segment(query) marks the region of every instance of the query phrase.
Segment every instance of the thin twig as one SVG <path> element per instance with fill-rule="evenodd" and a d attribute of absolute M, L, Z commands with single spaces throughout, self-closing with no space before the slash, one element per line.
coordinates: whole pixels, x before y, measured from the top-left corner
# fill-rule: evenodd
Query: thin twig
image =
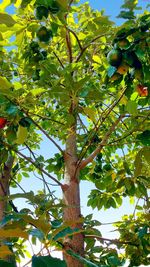
<path fill-rule="evenodd" d="M 35 119 L 33 119 L 29 116 L 27 112 L 25 112 L 28 117 L 29 118 L 30 118 L 34 125 L 36 125 L 43 134 L 55 145 L 62 154 L 64 154 L 64 152 L 61 147 L 57 144 L 53 138 L 49 136 L 49 134 L 35 121 L 33 120 Z"/>
<path fill-rule="evenodd" d="M 64 66 L 57 54 L 53 51 L 53 53 L 57 59 L 63 69 L 64 69 Z"/>
<path fill-rule="evenodd" d="M 36 165 L 38 164 L 35 162 L 30 158 L 23 154 L 19 151 L 15 150 L 16 153 L 26 160 L 32 164 L 39 170 L 47 176 L 52 180 L 62 187 L 62 183 L 57 180 L 57 179 L 52 176 L 41 167 Z"/>
<path fill-rule="evenodd" d="M 73 30 L 69 29 L 68 29 L 75 37 L 79 46 L 79 47 L 82 52 L 83 48 L 77 35 Z"/>
<path fill-rule="evenodd" d="M 118 244 L 126 245 L 130 245 L 138 247 L 138 244 L 133 243 L 129 241 L 130 242 L 125 241 L 127 242 L 123 241 L 122 241 L 115 239 L 111 239 L 102 237 L 95 235 L 85 235 L 85 238 L 94 238 L 100 241 L 107 241 L 111 243 Z"/>
<path fill-rule="evenodd" d="M 94 38 L 90 41 L 90 43 L 83 47 L 81 51 L 76 60 L 76 62 L 78 62 L 82 56 L 83 54 L 89 46 L 91 46 L 93 43 L 94 42 L 98 39 L 104 36 L 106 36 L 106 34 L 102 34 Z"/>
<path fill-rule="evenodd" d="M 65 124 L 56 120 L 50 118 L 46 116 L 44 116 L 37 114 L 31 113 L 29 110 L 28 114 L 35 115 L 33 116 L 38 117 L 44 120 L 47 120 L 58 123 L 58 124 L 65 125 Z"/>
<path fill-rule="evenodd" d="M 124 116 L 125 115 L 121 115 L 114 123 L 110 128 L 106 134 L 105 135 L 103 139 L 96 149 L 84 160 L 82 160 L 78 166 L 78 168 L 83 169 L 86 165 L 87 167 L 87 164 L 91 163 L 93 160 L 102 149 L 105 144 L 106 146 L 106 142 L 107 143 L 110 136 L 115 129 L 118 124 L 122 119 Z"/>

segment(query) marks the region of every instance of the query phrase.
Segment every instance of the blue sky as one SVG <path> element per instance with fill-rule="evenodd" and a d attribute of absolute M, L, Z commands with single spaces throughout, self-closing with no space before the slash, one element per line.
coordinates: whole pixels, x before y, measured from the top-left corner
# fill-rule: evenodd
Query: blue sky
<path fill-rule="evenodd" d="M 100 10 L 104 9 L 105 10 L 105 14 L 110 16 L 116 23 L 117 24 L 119 24 L 123 22 L 123 20 L 121 19 L 117 19 L 116 17 L 119 13 L 121 5 L 124 3 L 124 0 L 87 0 L 89 1 L 84 0 L 80 0 L 80 4 L 87 2 L 89 2 L 89 3 L 93 9 L 97 9 Z M 139 6 L 140 6 L 144 9 L 146 9 L 146 7 L 149 3 L 150 5 L 150 0 L 139 0 Z M 12 7 L 8 7 L 7 10 L 7 11 L 12 12 Z M 2 3 L 2 0 L 0 0 L 0 3 Z M 140 11 L 137 12 L 140 13 Z"/>

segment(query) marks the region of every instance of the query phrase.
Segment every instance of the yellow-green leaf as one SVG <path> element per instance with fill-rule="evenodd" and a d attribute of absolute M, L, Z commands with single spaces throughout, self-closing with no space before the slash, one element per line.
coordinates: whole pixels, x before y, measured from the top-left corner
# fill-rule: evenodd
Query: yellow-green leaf
<path fill-rule="evenodd" d="M 50 224 L 45 221 L 46 220 L 40 219 L 34 219 L 30 216 L 28 215 L 24 215 L 22 216 L 24 220 L 25 221 L 33 225 L 37 228 L 43 231 L 43 233 L 47 234 L 50 230 Z"/>
<path fill-rule="evenodd" d="M 0 24 L 4 24 L 8 26 L 9 27 L 13 26 L 16 22 L 11 16 L 5 13 L 1 12 L 0 13 Z"/>
<path fill-rule="evenodd" d="M 97 63 L 101 64 L 102 62 L 100 57 L 96 55 L 93 55 L 93 60 Z"/>
<path fill-rule="evenodd" d="M 6 7 L 10 5 L 11 4 L 11 0 L 3 0 L 3 1 L 0 5 L 0 11 L 4 11 Z"/>
<path fill-rule="evenodd" d="M 31 92 L 33 96 L 36 96 L 44 92 L 46 90 L 42 88 L 35 88 L 37 89 L 33 89 L 29 92 Z"/>
<path fill-rule="evenodd" d="M 4 77 L 0 76 L 0 89 L 5 89 L 3 90 L 11 88 L 12 86 L 10 82 Z"/>
<path fill-rule="evenodd" d="M 88 118 L 89 116 L 89 120 L 90 119 L 94 122 L 96 122 L 96 113 L 94 109 L 89 107 L 84 107 L 83 110 L 84 108 L 84 112 L 87 116 Z"/>
<path fill-rule="evenodd" d="M 68 4 L 68 0 L 57 0 L 57 1 L 63 9 L 67 10 Z"/>
<path fill-rule="evenodd" d="M 19 125 L 17 133 L 17 136 L 16 143 L 19 144 L 19 145 L 24 143 L 27 137 L 28 133 L 28 131 L 26 127 L 21 127 L 23 126 Z"/>
<path fill-rule="evenodd" d="M 0 237 L 3 238 L 7 238 L 12 237 L 10 238 L 15 237 L 19 237 L 23 238 L 28 239 L 28 235 L 27 232 L 23 231 L 21 230 L 23 229 L 17 228 L 13 229 L 9 229 L 5 230 L 4 229 L 0 229 Z"/>

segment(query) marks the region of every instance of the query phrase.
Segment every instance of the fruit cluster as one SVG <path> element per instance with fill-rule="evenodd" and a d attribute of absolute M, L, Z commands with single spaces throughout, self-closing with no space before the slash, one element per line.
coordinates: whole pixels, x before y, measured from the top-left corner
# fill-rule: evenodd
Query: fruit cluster
<path fill-rule="evenodd" d="M 36 10 L 35 8 L 35 13 L 36 19 L 41 20 L 45 18 L 47 19 L 49 14 L 49 13 L 54 14 L 58 13 L 60 11 L 60 7 L 57 1 L 55 0 L 46 1 L 41 4 L 42 2 L 37 0 L 35 4 Z M 53 37 L 52 30 L 47 28 L 48 27 L 42 26 L 37 30 L 37 38 L 38 38 L 40 42 L 44 42 L 46 43 Z"/>
<path fill-rule="evenodd" d="M 27 60 L 28 60 L 28 63 L 29 61 L 31 67 L 36 66 L 36 68 L 32 76 L 32 79 L 35 81 L 40 79 L 39 71 L 40 73 L 39 65 L 40 61 L 46 60 L 47 58 L 47 51 L 43 49 L 41 49 L 38 43 L 39 42 L 33 41 L 32 42 L 28 44 L 25 50 L 25 53 L 23 54 L 23 58 Z"/>
<path fill-rule="evenodd" d="M 116 68 L 116 72 L 114 68 L 115 73 L 117 73 L 123 75 L 127 73 L 130 67 L 135 69 L 136 70 L 140 70 L 142 66 L 141 63 L 136 55 L 134 51 L 132 51 L 132 45 L 129 41 L 128 39 L 122 39 L 115 43 L 113 49 L 108 53 L 107 57 L 108 63 L 112 66 Z"/>
<path fill-rule="evenodd" d="M 142 65 L 139 59 L 136 54 L 136 52 L 134 49 L 134 43 L 132 43 L 126 38 L 120 38 L 122 39 L 116 41 L 114 44 L 113 48 L 107 55 L 107 60 L 110 65 L 110 66 L 108 70 L 108 75 L 110 79 L 111 82 L 118 81 L 120 82 L 125 74 L 129 74 L 132 79 L 134 79 L 134 78 L 140 82 L 140 83 L 143 82 L 144 74 L 143 75 Z M 138 84 L 136 89 L 140 97 L 141 96 L 147 96 L 148 94 L 148 88 L 142 84 Z"/>
<path fill-rule="evenodd" d="M 43 2 L 44 4 L 39 4 L 38 5 L 39 1 L 36 1 L 35 6 L 36 4 L 36 9 L 35 14 L 36 12 L 36 17 L 38 20 L 42 20 L 44 18 L 42 17 L 48 18 L 49 13 L 55 14 L 59 12 L 60 8 L 60 7 L 57 1 L 56 0 L 52 0 L 50 1 L 46 1 L 46 3 L 44 3 L 44 0 Z M 41 0 L 40 3 L 42 3 Z"/>

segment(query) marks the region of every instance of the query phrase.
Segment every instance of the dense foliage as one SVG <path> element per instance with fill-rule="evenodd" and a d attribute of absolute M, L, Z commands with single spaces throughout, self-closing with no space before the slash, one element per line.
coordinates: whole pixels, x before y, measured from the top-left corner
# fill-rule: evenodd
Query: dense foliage
<path fill-rule="evenodd" d="M 102 11 L 92 10 L 88 3 L 80 5 L 79 1 L 59 0 L 4 0 L 0 5 L 0 156 L 1 174 L 5 169 L 5 164 L 11 156 L 13 161 L 9 183 L 9 187 L 18 187 L 23 178 L 38 175 L 43 181 L 44 187 L 38 192 L 24 192 L 13 195 L 9 194 L 9 190 L 5 192 L 2 177 L 0 181 L 1 191 L 1 201 L 7 202 L 7 206 L 3 212 L 0 231 L 1 240 L 0 253 L 0 266 L 16 266 L 10 259 L 13 253 L 17 262 L 28 253 L 24 245 L 29 238 L 34 245 L 38 239 L 49 252 L 52 246 L 70 255 L 86 266 L 123 266 L 127 259 L 129 266 L 149 265 L 150 244 L 149 235 L 149 198 L 148 194 L 150 171 L 150 81 L 149 76 L 150 50 L 149 46 L 150 42 L 149 30 L 150 24 L 150 13 L 146 11 L 140 15 L 135 15 L 138 9 L 136 1 L 125 1 L 119 16 L 127 20 L 120 26 L 116 26 Z M 77 228 L 74 221 L 64 222 L 62 214 L 65 205 L 62 200 L 57 198 L 45 178 L 48 177 L 64 191 L 66 186 L 63 182 L 67 161 L 64 146 L 73 130 L 75 137 L 77 156 L 76 172 L 79 170 L 79 179 L 88 181 L 94 184 L 95 188 L 91 192 L 87 201 L 87 205 L 100 210 L 120 207 L 127 196 L 136 202 L 134 214 L 122 217 L 122 221 L 113 223 L 120 234 L 119 239 L 112 240 L 103 238 L 100 231 L 101 222 L 92 219 L 92 215 L 81 216 L 80 222 L 84 224 L 82 228 Z M 84 233 L 85 251 L 83 256 L 63 244 L 66 237 L 71 238 L 79 233 Z M 64 261 L 47 256 L 41 256 L 42 252 L 32 258 L 32 266 L 58 266 L 63 267 L 67 266 Z M 53 157 L 45 158 L 40 152 L 40 146 L 43 138 L 54 144 L 59 151 Z M 18 198 L 26 198 L 32 209 L 23 208 L 19 211 L 12 201 Z M 11 16 L 6 11 L 9 5 L 16 9 Z"/>

